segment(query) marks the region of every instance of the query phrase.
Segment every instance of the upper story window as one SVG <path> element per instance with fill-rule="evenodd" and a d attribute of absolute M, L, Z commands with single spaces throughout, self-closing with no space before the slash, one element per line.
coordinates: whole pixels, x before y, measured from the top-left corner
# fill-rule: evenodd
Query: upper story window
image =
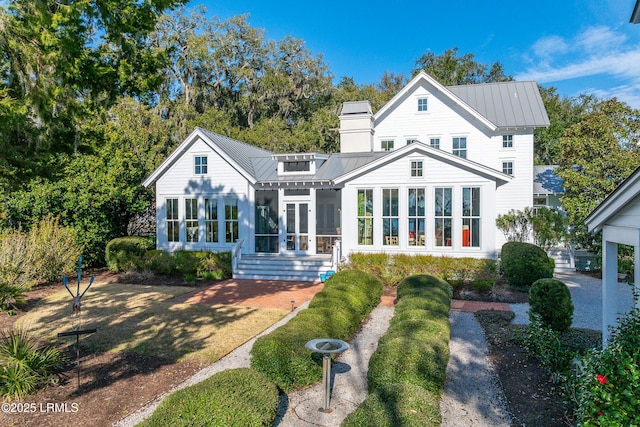
<path fill-rule="evenodd" d="M 407 145 L 418 142 L 418 140 L 414 138 L 409 138 L 405 140 Z"/>
<path fill-rule="evenodd" d="M 513 135 L 503 135 L 503 140 L 502 144 L 503 148 L 513 148 Z"/>
<path fill-rule="evenodd" d="M 418 110 L 416 111 L 420 112 L 424 112 L 428 111 L 428 99 L 426 98 L 418 98 L 418 104 L 417 106 Z"/>
<path fill-rule="evenodd" d="M 411 177 L 422 177 L 423 175 L 423 162 L 421 161 L 411 161 Z"/>
<path fill-rule="evenodd" d="M 513 175 L 513 161 L 504 161 L 506 162 L 502 162 L 502 169 L 503 173 L 510 175 Z"/>
<path fill-rule="evenodd" d="M 454 137 L 453 140 L 453 154 L 465 158 L 467 157 L 467 142 L 466 137 Z"/>
<path fill-rule="evenodd" d="M 208 167 L 207 156 L 195 156 L 194 159 L 194 173 L 197 175 L 203 175 L 208 173 Z"/>
<path fill-rule="evenodd" d="M 284 161 L 283 164 L 283 172 L 310 172 L 310 161 Z"/>
<path fill-rule="evenodd" d="M 381 143 L 381 147 L 382 151 L 393 151 L 394 147 L 394 140 L 382 140 Z"/>
<path fill-rule="evenodd" d="M 430 146 L 437 149 L 440 149 L 440 138 L 430 138 Z"/>

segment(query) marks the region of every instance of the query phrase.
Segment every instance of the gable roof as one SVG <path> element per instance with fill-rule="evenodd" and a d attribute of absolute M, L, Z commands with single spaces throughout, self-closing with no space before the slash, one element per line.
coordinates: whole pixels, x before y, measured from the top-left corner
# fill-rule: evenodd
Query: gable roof
<path fill-rule="evenodd" d="M 251 183 L 257 182 L 256 173 L 253 167 L 252 158 L 271 158 L 273 153 L 263 149 L 197 127 L 142 183 L 142 185 L 148 187 L 154 184 L 199 138 L 224 159 Z"/>
<path fill-rule="evenodd" d="M 544 127 L 549 126 L 550 122 L 536 83 L 532 81 L 517 82 L 513 81 L 493 83 L 452 86 L 445 87 L 423 71 L 420 71 L 408 84 L 375 114 L 374 119 L 381 118 L 401 99 L 419 85 L 425 83 L 433 86 L 435 90 L 470 114 L 493 132 L 501 128 L 534 127 Z"/>
<path fill-rule="evenodd" d="M 513 81 L 506 82 L 453 86 L 448 86 L 449 90 L 463 100 L 471 107 L 499 127 L 545 127 L 551 125 L 536 83 L 532 81 L 517 82 Z"/>
<path fill-rule="evenodd" d="M 414 142 L 394 151 L 386 152 L 381 152 L 382 156 L 374 158 L 358 167 L 354 167 L 338 176 L 332 181 L 337 184 L 340 184 L 367 173 L 401 157 L 417 152 L 419 152 L 430 157 L 448 162 L 460 167 L 470 170 L 477 174 L 486 176 L 491 179 L 505 183 L 511 181 L 513 177 L 479 163 L 461 157 L 427 145 L 421 142 Z"/>
<path fill-rule="evenodd" d="M 557 165 L 541 165 L 533 167 L 533 194 L 560 194 L 564 193 L 564 187 L 563 189 L 564 180 L 558 176 L 555 172 Z"/>
<path fill-rule="evenodd" d="M 639 167 L 611 193 L 588 215 L 585 221 L 589 231 L 596 232 L 601 230 L 607 222 L 615 216 L 624 208 L 640 196 L 640 167 Z"/>

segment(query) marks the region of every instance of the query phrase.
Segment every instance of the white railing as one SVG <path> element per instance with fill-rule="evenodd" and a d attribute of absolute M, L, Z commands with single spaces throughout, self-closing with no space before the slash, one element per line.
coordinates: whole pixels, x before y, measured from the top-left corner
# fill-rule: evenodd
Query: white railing
<path fill-rule="evenodd" d="M 241 250 L 244 243 L 244 239 L 239 239 L 236 243 L 232 249 L 232 272 L 236 272 L 238 263 L 240 261 L 242 254 Z"/>

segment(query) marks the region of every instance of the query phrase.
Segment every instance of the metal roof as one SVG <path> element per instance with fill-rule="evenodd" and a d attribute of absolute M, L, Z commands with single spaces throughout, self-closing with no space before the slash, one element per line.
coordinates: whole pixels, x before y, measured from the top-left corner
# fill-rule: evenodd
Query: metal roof
<path fill-rule="evenodd" d="M 540 166 L 534 166 L 533 175 L 533 194 L 560 194 L 565 192 L 563 186 L 564 180 L 561 178 L 554 172 L 558 165 L 544 165 Z"/>
<path fill-rule="evenodd" d="M 536 83 L 532 81 L 518 82 L 506 82 L 453 86 L 446 87 L 451 92 L 493 123 L 500 127 L 540 127 L 549 126 L 550 123 Z"/>
<path fill-rule="evenodd" d="M 369 101 L 348 101 L 343 103 L 340 115 L 357 114 L 363 114 L 365 113 L 372 114 L 371 107 Z"/>

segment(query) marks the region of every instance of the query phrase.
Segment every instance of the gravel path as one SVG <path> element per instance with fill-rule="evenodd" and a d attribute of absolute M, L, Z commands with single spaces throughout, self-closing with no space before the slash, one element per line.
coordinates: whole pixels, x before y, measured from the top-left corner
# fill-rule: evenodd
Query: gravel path
<path fill-rule="evenodd" d="M 590 277 L 576 272 L 555 274 L 555 278 L 567 284 L 571 294 L 574 307 L 574 314 L 572 327 L 590 329 L 598 331 L 602 329 L 602 283 L 600 279 Z M 631 287 L 625 283 L 618 283 L 618 312 L 620 316 L 632 309 L 632 296 Z M 511 304 L 511 309 L 515 312 L 516 316 L 512 322 L 518 324 L 528 324 L 529 320 L 528 316 L 529 304 Z"/>
<path fill-rule="evenodd" d="M 450 357 L 446 372 L 446 382 L 440 405 L 443 427 L 492 426 L 510 426 L 511 418 L 506 409 L 505 399 L 497 377 L 487 358 L 488 352 L 487 344 L 481 327 L 472 313 L 465 312 L 451 311 L 450 316 L 451 327 L 450 350 Z"/>

